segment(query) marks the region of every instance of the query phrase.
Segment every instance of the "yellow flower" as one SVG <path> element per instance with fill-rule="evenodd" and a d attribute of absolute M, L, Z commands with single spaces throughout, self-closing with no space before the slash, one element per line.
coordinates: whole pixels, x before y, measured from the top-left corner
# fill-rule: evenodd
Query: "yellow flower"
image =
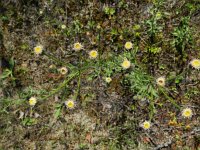
<path fill-rule="evenodd" d="M 67 100 L 65 103 L 66 107 L 70 109 L 74 109 L 75 105 L 75 104 L 74 100 Z"/>
<path fill-rule="evenodd" d="M 109 83 L 112 81 L 112 78 L 108 77 L 106 77 L 105 80 L 108 84 Z"/>
<path fill-rule="evenodd" d="M 196 69 L 200 69 L 200 59 L 193 59 L 190 63 L 192 67 Z"/>
<path fill-rule="evenodd" d="M 35 97 L 31 97 L 29 100 L 29 104 L 30 106 L 34 106 L 37 102 L 37 99 Z"/>
<path fill-rule="evenodd" d="M 164 87 L 165 85 L 165 78 L 163 77 L 159 77 L 156 81 L 157 85 Z"/>
<path fill-rule="evenodd" d="M 60 73 L 63 75 L 67 74 L 68 70 L 66 67 L 63 67 L 59 69 Z"/>
<path fill-rule="evenodd" d="M 133 48 L 133 44 L 130 42 L 126 42 L 125 44 L 125 48 L 128 50 L 132 48 Z"/>
<path fill-rule="evenodd" d="M 124 59 L 123 63 L 120 65 L 125 69 L 126 69 L 130 68 L 131 64 L 130 61 L 129 61 L 126 59 Z"/>
<path fill-rule="evenodd" d="M 66 25 L 62 24 L 64 25 L 61 25 L 61 28 L 64 29 L 66 28 Z"/>
<path fill-rule="evenodd" d="M 72 48 L 76 51 L 78 51 L 82 49 L 84 47 L 78 42 L 76 43 L 74 43 L 74 48 Z"/>
<path fill-rule="evenodd" d="M 150 122 L 149 121 L 145 121 L 145 123 L 144 121 L 142 125 L 143 129 L 145 129 L 146 130 L 150 128 L 151 126 Z"/>
<path fill-rule="evenodd" d="M 182 115 L 182 116 L 186 118 L 190 118 L 193 114 L 191 109 L 189 108 L 185 108 L 184 110 L 183 108 Z"/>
<path fill-rule="evenodd" d="M 157 12 L 156 15 L 156 19 L 160 19 L 162 16 L 161 12 Z"/>
<path fill-rule="evenodd" d="M 97 58 L 98 54 L 99 53 L 95 50 L 93 50 L 89 52 L 89 56 L 92 60 L 93 59 Z"/>
<path fill-rule="evenodd" d="M 42 53 L 43 49 L 43 46 L 41 45 L 37 45 L 39 46 L 34 47 L 34 53 L 38 55 Z"/>

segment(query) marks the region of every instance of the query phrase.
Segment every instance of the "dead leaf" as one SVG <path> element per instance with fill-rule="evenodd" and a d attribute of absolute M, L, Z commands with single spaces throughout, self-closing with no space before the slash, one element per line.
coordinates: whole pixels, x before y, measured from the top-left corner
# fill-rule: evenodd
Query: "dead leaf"
<path fill-rule="evenodd" d="M 24 115 L 24 111 L 23 113 L 20 109 L 19 114 L 19 119 L 23 119 Z"/>
<path fill-rule="evenodd" d="M 150 139 L 147 137 L 143 137 L 142 139 L 144 143 L 150 143 Z"/>
<path fill-rule="evenodd" d="M 91 142 L 92 137 L 90 133 L 87 133 L 86 136 L 86 141 L 88 141 L 88 143 L 92 143 Z"/>

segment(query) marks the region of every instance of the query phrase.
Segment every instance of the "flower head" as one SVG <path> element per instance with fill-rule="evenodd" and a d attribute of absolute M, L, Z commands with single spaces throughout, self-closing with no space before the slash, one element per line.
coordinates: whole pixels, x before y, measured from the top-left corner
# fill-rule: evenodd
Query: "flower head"
<path fill-rule="evenodd" d="M 125 69 L 126 69 L 130 68 L 131 64 L 131 62 L 126 59 L 124 59 L 123 63 L 120 65 Z"/>
<path fill-rule="evenodd" d="M 106 77 L 105 80 L 108 84 L 109 83 L 112 81 L 112 78 L 108 77 Z"/>
<path fill-rule="evenodd" d="M 194 60 L 190 61 L 191 66 L 196 69 L 200 69 L 200 59 L 192 59 Z"/>
<path fill-rule="evenodd" d="M 165 85 L 165 78 L 163 77 L 159 77 L 159 79 L 158 77 L 156 81 L 157 85 L 164 87 Z"/>
<path fill-rule="evenodd" d="M 190 118 L 193 114 L 191 109 L 189 108 L 185 108 L 184 110 L 183 108 L 182 115 L 182 116 L 186 118 Z"/>
<path fill-rule="evenodd" d="M 141 126 L 142 126 L 143 129 L 147 130 L 151 127 L 151 123 L 148 121 L 144 121 Z"/>
<path fill-rule="evenodd" d="M 66 67 L 63 67 L 59 69 L 60 73 L 63 75 L 67 74 L 68 70 Z"/>
<path fill-rule="evenodd" d="M 76 42 L 78 43 L 74 43 L 74 45 L 73 49 L 76 51 L 78 51 L 82 49 L 84 47 L 80 44 L 82 43 Z"/>
<path fill-rule="evenodd" d="M 31 106 L 35 106 L 36 102 L 37 104 L 37 99 L 35 97 L 31 97 L 29 100 L 29 105 Z"/>
<path fill-rule="evenodd" d="M 127 50 L 131 49 L 132 47 L 133 49 L 133 44 L 130 42 L 126 42 L 125 45 L 124 45 Z"/>
<path fill-rule="evenodd" d="M 65 106 L 70 109 L 74 109 L 76 104 L 75 104 L 74 100 L 69 100 L 65 101 Z"/>
<path fill-rule="evenodd" d="M 64 25 L 61 25 L 62 30 L 63 29 L 66 29 L 66 25 L 62 24 Z"/>
<path fill-rule="evenodd" d="M 98 54 L 99 53 L 95 50 L 93 50 L 89 52 L 89 56 L 92 60 L 93 59 L 97 58 Z"/>
<path fill-rule="evenodd" d="M 43 46 L 41 45 L 36 45 L 38 46 L 34 47 L 34 53 L 38 55 L 42 53 L 43 49 Z"/>

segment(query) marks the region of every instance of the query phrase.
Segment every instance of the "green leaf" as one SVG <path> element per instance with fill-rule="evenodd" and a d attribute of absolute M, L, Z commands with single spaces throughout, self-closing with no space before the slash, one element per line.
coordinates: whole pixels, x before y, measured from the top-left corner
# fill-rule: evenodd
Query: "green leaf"
<path fill-rule="evenodd" d="M 12 71 L 8 69 L 6 69 L 2 74 L 0 77 L 0 79 L 4 79 L 8 77 L 12 74 Z"/>
<path fill-rule="evenodd" d="M 10 69 L 13 70 L 14 68 L 15 63 L 13 57 L 9 60 Z"/>
<path fill-rule="evenodd" d="M 58 105 L 54 114 L 54 117 L 57 118 L 60 116 L 62 107 L 61 104 L 59 107 Z"/>

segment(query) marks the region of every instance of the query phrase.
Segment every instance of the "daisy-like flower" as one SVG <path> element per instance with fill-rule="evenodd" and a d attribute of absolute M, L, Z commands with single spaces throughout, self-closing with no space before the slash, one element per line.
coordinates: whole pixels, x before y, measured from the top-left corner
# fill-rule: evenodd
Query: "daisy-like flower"
<path fill-rule="evenodd" d="M 165 78 L 163 77 L 159 77 L 159 79 L 158 77 L 156 81 L 157 85 L 164 87 L 165 85 Z"/>
<path fill-rule="evenodd" d="M 190 118 L 193 114 L 191 109 L 189 108 L 185 108 L 184 110 L 183 108 L 182 115 L 182 116 L 186 118 Z"/>
<path fill-rule="evenodd" d="M 74 109 L 76 104 L 75 104 L 74 100 L 69 100 L 65 101 L 65 106 L 70 109 Z"/>
<path fill-rule="evenodd" d="M 99 53 L 95 50 L 93 50 L 89 52 L 89 56 L 92 60 L 93 59 L 97 58 L 98 54 Z"/>
<path fill-rule="evenodd" d="M 84 47 L 80 44 L 82 43 L 76 42 L 78 43 L 74 43 L 74 45 L 73 49 L 76 51 L 78 51 L 82 49 Z"/>
<path fill-rule="evenodd" d="M 196 69 L 200 69 L 200 59 L 192 59 L 194 60 L 190 61 L 191 66 Z"/>
<path fill-rule="evenodd" d="M 62 30 L 63 29 L 66 29 L 66 25 L 62 24 L 64 25 L 61 25 Z"/>
<path fill-rule="evenodd" d="M 67 74 L 68 70 L 66 67 L 63 67 L 59 69 L 59 72 L 63 75 Z"/>
<path fill-rule="evenodd" d="M 31 97 L 29 100 L 29 105 L 31 106 L 35 106 L 36 102 L 37 104 L 37 99 L 35 97 Z"/>
<path fill-rule="evenodd" d="M 106 77 L 105 80 L 108 84 L 109 83 L 112 81 L 112 78 L 108 77 Z"/>
<path fill-rule="evenodd" d="M 142 126 L 143 129 L 147 130 L 151 127 L 151 123 L 148 121 L 144 121 L 141 126 Z"/>
<path fill-rule="evenodd" d="M 133 44 L 130 42 L 126 42 L 124 46 L 128 51 L 130 49 L 133 48 Z"/>
<path fill-rule="evenodd" d="M 126 59 L 124 59 L 123 63 L 120 65 L 125 69 L 126 69 L 130 68 L 131 64 L 131 62 Z"/>
<path fill-rule="evenodd" d="M 43 49 L 43 46 L 41 45 L 36 45 L 38 46 L 34 47 L 34 53 L 38 55 L 42 53 Z"/>

